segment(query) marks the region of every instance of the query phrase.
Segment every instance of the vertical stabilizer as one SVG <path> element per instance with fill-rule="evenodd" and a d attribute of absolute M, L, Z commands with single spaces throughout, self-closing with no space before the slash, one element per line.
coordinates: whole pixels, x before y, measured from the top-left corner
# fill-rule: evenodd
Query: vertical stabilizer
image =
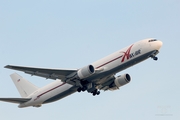
<path fill-rule="evenodd" d="M 38 89 L 40 89 L 34 85 L 22 77 L 16 73 L 12 74 L 10 76 L 15 85 L 19 92 L 21 96 L 22 97 L 26 97 Z"/>

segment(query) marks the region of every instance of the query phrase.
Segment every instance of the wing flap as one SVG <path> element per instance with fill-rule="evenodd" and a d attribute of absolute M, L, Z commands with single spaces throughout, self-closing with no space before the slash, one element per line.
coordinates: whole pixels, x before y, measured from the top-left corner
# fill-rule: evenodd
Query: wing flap
<path fill-rule="evenodd" d="M 0 98 L 0 101 L 8 102 L 20 104 L 21 103 L 27 102 L 28 101 L 32 99 L 30 98 Z"/>
<path fill-rule="evenodd" d="M 50 79 L 48 78 L 56 80 L 57 79 L 61 79 L 63 81 L 67 78 L 65 77 L 72 73 L 77 71 L 77 69 L 67 69 L 69 70 L 63 69 L 59 69 L 53 68 L 55 69 L 45 68 L 40 68 L 32 67 L 18 66 L 8 65 L 4 67 L 6 68 L 16 70 L 25 72 L 26 73 L 32 75 L 43 77 L 47 79 Z"/>

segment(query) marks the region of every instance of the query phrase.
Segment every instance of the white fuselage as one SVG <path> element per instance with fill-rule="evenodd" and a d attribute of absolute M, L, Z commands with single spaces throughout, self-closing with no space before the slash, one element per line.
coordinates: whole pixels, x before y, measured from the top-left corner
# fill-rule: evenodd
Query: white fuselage
<path fill-rule="evenodd" d="M 98 76 L 101 75 L 103 76 L 104 74 L 102 73 L 110 74 L 108 75 L 114 74 L 120 71 L 138 63 L 152 56 L 153 55 L 155 56 L 158 52 L 162 45 L 162 42 L 160 41 L 148 41 L 151 39 L 146 39 L 135 43 L 116 52 L 93 63 L 91 64 L 94 66 L 95 70 L 96 71 L 94 75 L 90 76 L 90 79 L 87 78 L 89 82 L 93 79 L 98 79 Z M 42 105 L 41 104 L 52 102 L 60 99 L 77 91 L 77 87 L 74 86 L 66 83 L 61 82 L 60 80 L 57 80 L 52 83 L 46 86 L 39 89 L 27 97 L 29 98 L 33 98 L 29 101 L 19 105 L 19 107 L 23 107 L 32 106 L 38 107 Z"/>
<path fill-rule="evenodd" d="M 31 106 L 38 107 L 43 103 L 48 103 L 48 101 L 46 102 L 44 101 L 49 100 L 55 96 L 57 96 L 64 92 L 68 91 L 69 89 L 73 87 L 72 85 L 64 83 L 59 80 L 57 80 L 41 88 L 34 92 L 26 98 L 32 98 L 31 100 L 25 103 L 19 105 L 19 107 L 24 107 Z M 49 102 L 52 102 L 58 100 L 54 98 L 54 99 Z"/>
<path fill-rule="evenodd" d="M 92 64 L 96 69 L 99 69 L 104 68 L 106 70 L 110 70 L 119 66 L 120 65 L 121 65 L 129 61 L 146 54 L 150 52 L 155 50 L 159 50 L 162 44 L 162 42 L 160 41 L 156 41 L 156 43 L 150 42 L 148 42 L 148 38 L 147 40 L 143 40 L 135 43 L 116 52 L 97 61 Z"/>

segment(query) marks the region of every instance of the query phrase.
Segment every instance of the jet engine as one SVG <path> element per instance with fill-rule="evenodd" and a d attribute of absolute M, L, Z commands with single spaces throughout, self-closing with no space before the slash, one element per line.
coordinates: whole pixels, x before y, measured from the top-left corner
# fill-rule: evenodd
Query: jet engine
<path fill-rule="evenodd" d="M 117 77 L 116 78 L 114 81 L 115 85 L 118 87 L 122 86 L 130 82 L 131 78 L 129 74 L 123 74 L 125 75 L 121 75 Z"/>
<path fill-rule="evenodd" d="M 118 88 L 130 82 L 131 80 L 131 78 L 129 74 L 124 74 L 122 75 L 121 75 L 115 78 L 114 82 L 113 83 L 109 89 L 109 90 L 113 90 L 120 89 Z"/>
<path fill-rule="evenodd" d="M 95 70 L 93 66 L 91 65 L 87 65 L 89 66 L 86 66 L 82 68 L 77 71 L 77 76 L 79 79 L 83 79 L 88 77 L 92 75 L 93 73 L 94 75 Z"/>

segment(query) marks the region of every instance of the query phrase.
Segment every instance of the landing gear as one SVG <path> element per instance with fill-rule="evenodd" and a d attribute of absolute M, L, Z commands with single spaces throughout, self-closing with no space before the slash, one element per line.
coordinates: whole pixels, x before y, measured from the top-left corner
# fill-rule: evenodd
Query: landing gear
<path fill-rule="evenodd" d="M 153 56 L 149 56 L 154 60 L 157 61 L 158 59 L 158 57 L 151 55 Z"/>
<path fill-rule="evenodd" d="M 153 59 L 153 60 L 157 61 L 158 59 L 159 58 L 154 56 Z"/>
<path fill-rule="evenodd" d="M 78 88 L 77 91 L 80 92 L 82 91 L 82 88 Z"/>
<path fill-rule="evenodd" d="M 92 92 L 93 96 L 98 95 L 100 94 L 100 90 L 99 92 L 97 89 Z"/>
<path fill-rule="evenodd" d="M 91 92 L 93 96 L 98 95 L 100 94 L 100 90 L 99 92 L 96 88 L 95 90 Z M 83 91 L 81 92 L 83 92 L 87 90 L 87 87 L 83 87 L 83 88 L 80 87 L 76 90 L 79 92 Z"/>
<path fill-rule="evenodd" d="M 83 86 L 82 90 L 83 92 L 87 90 L 87 87 L 85 86 Z"/>
<path fill-rule="evenodd" d="M 97 95 L 101 94 L 100 93 L 100 91 L 97 91 Z"/>
<path fill-rule="evenodd" d="M 157 50 L 153 52 L 150 56 L 153 60 L 157 61 L 158 59 L 159 58 L 155 56 L 160 52 Z"/>
<path fill-rule="evenodd" d="M 92 93 L 93 96 L 101 94 L 99 93 L 101 92 L 97 90 L 99 89 L 96 89 L 95 85 L 91 83 L 92 84 L 89 83 L 87 84 L 83 84 L 85 85 L 81 84 L 81 87 L 80 85 L 78 89 L 77 87 L 77 92 L 82 92 L 87 91 L 88 93 Z"/>
<path fill-rule="evenodd" d="M 83 91 L 83 92 L 87 90 L 87 87 L 85 86 L 81 87 L 83 88 L 80 87 L 76 90 L 79 92 Z"/>

